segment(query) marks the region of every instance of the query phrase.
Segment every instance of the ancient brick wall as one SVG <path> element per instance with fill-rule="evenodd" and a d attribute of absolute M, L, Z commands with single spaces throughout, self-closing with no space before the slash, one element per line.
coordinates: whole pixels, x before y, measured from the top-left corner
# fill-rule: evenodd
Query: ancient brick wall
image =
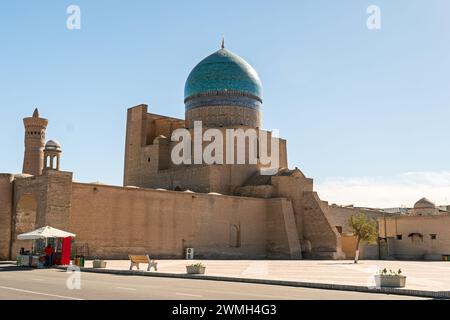
<path fill-rule="evenodd" d="M 344 258 L 341 248 L 341 238 L 335 227 L 331 225 L 328 216 L 328 205 L 320 200 L 316 192 L 305 192 L 303 196 L 304 215 L 303 222 L 303 230 L 304 238 L 310 241 L 312 252 L 305 256 L 312 258 L 326 258 L 331 259 Z"/>
<path fill-rule="evenodd" d="M 127 118 L 124 167 L 124 185 L 139 185 L 141 182 L 141 148 L 146 145 L 147 124 L 147 120 L 146 116 L 147 112 L 147 105 L 142 105 L 128 109 Z"/>
<path fill-rule="evenodd" d="M 195 108 L 187 110 L 185 115 L 186 119 L 186 123 L 188 127 L 193 128 L 194 126 L 194 121 L 202 121 L 205 126 L 218 128 L 220 127 L 244 125 L 254 127 L 261 127 L 262 120 L 261 117 L 261 113 L 259 110 L 245 107 L 222 105 L 216 105 L 212 106 L 208 106 Z"/>
<path fill-rule="evenodd" d="M 313 183 L 312 179 L 307 178 L 303 176 L 292 177 L 288 176 L 280 176 L 272 177 L 272 183 L 275 189 L 274 195 L 275 194 L 280 197 L 284 197 L 288 198 L 292 201 L 296 222 L 297 230 L 300 240 L 304 238 L 303 232 L 304 218 L 304 209 L 303 200 L 304 192 L 313 190 Z"/>
<path fill-rule="evenodd" d="M 13 259 L 21 247 L 27 248 L 31 248 L 31 241 L 17 241 L 17 235 L 27 232 L 33 231 L 34 229 L 48 225 L 60 229 L 67 230 L 71 211 L 72 183 L 72 173 L 68 172 L 54 171 L 44 171 L 41 176 L 16 176 L 14 184 L 13 207 L 13 215 L 12 213 L 13 226 L 11 235 L 12 239 L 11 248 Z"/>
<path fill-rule="evenodd" d="M 337 227 L 341 227 L 343 233 L 350 233 L 353 231 L 349 224 L 351 217 L 356 214 L 361 213 L 365 214 L 369 218 L 376 220 L 383 216 L 383 212 L 375 210 L 371 210 L 363 208 L 348 207 L 344 207 L 333 205 L 329 206 L 329 214 L 330 222 L 333 226 Z"/>
<path fill-rule="evenodd" d="M 187 247 L 194 247 L 199 258 L 264 258 L 266 254 L 266 200 L 225 196 L 216 196 L 168 191 L 163 191 L 73 183 L 72 207 L 69 230 L 77 234 L 77 242 L 89 244 L 90 254 L 110 258 L 126 258 L 128 254 L 140 254 L 147 253 L 160 258 L 182 258 Z M 231 237 L 237 225 L 240 235 L 240 247 L 233 246 L 237 242 Z"/>
<path fill-rule="evenodd" d="M 71 211 L 72 185 L 72 172 L 48 171 L 41 177 L 45 179 L 44 183 L 46 184 L 46 203 L 44 225 L 49 225 L 59 229 L 66 230 L 69 226 L 69 222 Z"/>
<path fill-rule="evenodd" d="M 301 259 L 302 257 L 300 242 L 296 226 L 293 208 L 290 200 L 280 198 L 282 199 L 276 199 L 268 200 L 267 221 L 267 257 L 277 259 L 289 258 L 290 259 Z"/>
<path fill-rule="evenodd" d="M 388 252 L 390 257 L 401 259 L 414 259 L 441 260 L 443 255 L 450 255 L 450 215 L 436 215 L 432 216 L 407 216 L 387 217 L 385 222 L 383 218 L 379 218 L 380 236 L 384 237 L 386 235 L 388 239 Z"/>
<path fill-rule="evenodd" d="M 173 165 L 171 158 L 171 150 L 178 143 L 167 141 L 157 141 L 159 135 L 163 134 L 169 141 L 173 130 L 181 127 L 182 120 L 147 113 L 147 105 L 140 105 L 128 110 L 125 154 L 124 185 L 151 188 L 164 188 L 171 189 L 177 185 L 182 188 L 202 192 L 208 192 L 213 191 L 232 195 L 236 188 L 241 186 L 244 181 L 259 168 L 266 166 L 260 163 L 250 164 L 248 151 L 251 147 L 248 138 L 244 140 L 245 156 L 245 164 L 233 165 L 233 171 L 226 162 L 227 155 L 226 142 L 226 127 L 217 128 L 223 135 L 223 165 L 218 166 L 212 165 L 212 169 L 197 169 L 208 164 L 194 164 L 194 153 L 191 149 L 192 158 L 191 165 Z M 286 140 L 272 137 L 272 133 L 268 131 L 267 144 L 268 153 L 271 154 L 271 143 L 272 139 L 279 141 L 279 156 L 278 167 L 287 167 L 287 161 Z M 234 163 L 237 163 L 238 140 L 234 140 Z M 244 125 L 238 128 L 245 130 L 254 128 L 252 126 Z M 202 141 L 203 149 L 212 142 Z M 194 136 L 193 128 L 189 133 Z"/>
<path fill-rule="evenodd" d="M 0 174 L 0 260 L 6 260 L 10 259 L 10 252 L 11 230 L 12 218 L 13 184 L 13 175 L 9 174 Z"/>

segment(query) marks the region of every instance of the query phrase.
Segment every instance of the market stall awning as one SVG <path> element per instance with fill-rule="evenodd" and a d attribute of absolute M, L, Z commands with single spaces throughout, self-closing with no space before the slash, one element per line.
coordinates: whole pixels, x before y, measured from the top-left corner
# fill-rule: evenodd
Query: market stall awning
<path fill-rule="evenodd" d="M 52 238 L 60 238 L 75 237 L 76 235 L 72 233 L 71 233 L 47 226 L 46 226 L 30 232 L 18 235 L 17 239 L 20 240 L 34 240 Z"/>

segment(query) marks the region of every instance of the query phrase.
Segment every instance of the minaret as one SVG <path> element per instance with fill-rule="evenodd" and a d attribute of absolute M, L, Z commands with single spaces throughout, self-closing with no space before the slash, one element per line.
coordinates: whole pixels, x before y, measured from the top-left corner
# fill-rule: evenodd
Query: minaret
<path fill-rule="evenodd" d="M 44 154 L 45 138 L 46 128 L 48 124 L 48 119 L 40 118 L 38 109 L 36 108 L 34 112 L 32 117 L 24 118 L 23 120 L 25 128 L 25 148 L 23 168 L 23 173 L 34 175 L 34 176 L 41 175 L 44 165 Z"/>

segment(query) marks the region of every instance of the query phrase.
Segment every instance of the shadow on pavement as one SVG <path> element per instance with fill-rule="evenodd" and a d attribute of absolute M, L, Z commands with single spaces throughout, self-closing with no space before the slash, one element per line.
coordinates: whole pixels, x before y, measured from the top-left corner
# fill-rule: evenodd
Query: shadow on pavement
<path fill-rule="evenodd" d="M 9 264 L 11 265 L 4 266 L 0 266 L 0 273 L 3 272 L 7 272 L 28 271 L 32 271 L 36 269 L 29 267 L 20 267 L 15 265 Z"/>
<path fill-rule="evenodd" d="M 317 263 L 317 265 L 359 265 L 357 264 L 356 264 L 352 261 L 348 261 L 344 262 L 335 262 Z"/>

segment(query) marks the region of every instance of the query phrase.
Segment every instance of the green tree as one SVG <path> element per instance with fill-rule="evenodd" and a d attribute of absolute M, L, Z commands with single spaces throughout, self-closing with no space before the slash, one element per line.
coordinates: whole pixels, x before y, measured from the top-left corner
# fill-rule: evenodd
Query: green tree
<path fill-rule="evenodd" d="M 363 213 L 359 213 L 352 216 L 349 223 L 351 228 L 353 229 L 353 233 L 356 237 L 357 242 L 356 245 L 355 258 L 354 263 L 358 263 L 360 245 L 361 241 L 369 243 L 375 242 L 377 238 L 377 224 L 375 220 L 369 218 Z"/>

